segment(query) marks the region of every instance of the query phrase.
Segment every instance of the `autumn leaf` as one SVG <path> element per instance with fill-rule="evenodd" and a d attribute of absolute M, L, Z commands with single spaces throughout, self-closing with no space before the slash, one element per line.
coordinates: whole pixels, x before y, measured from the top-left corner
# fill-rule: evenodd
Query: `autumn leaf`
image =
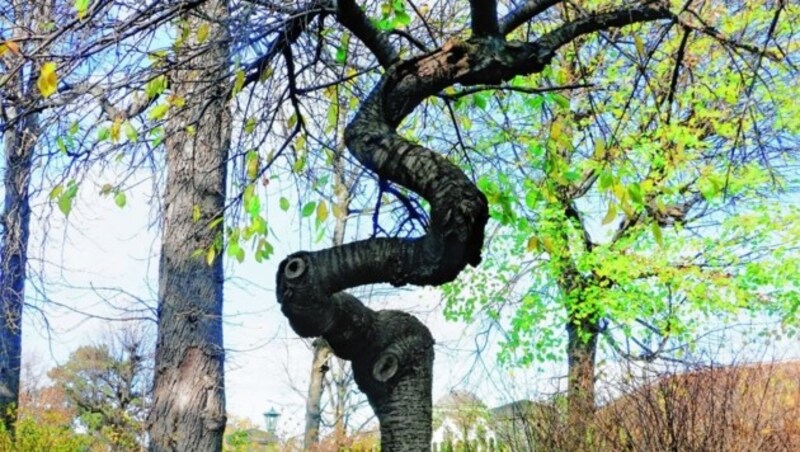
<path fill-rule="evenodd" d="M 57 65 L 53 62 L 46 62 L 42 67 L 37 82 L 37 86 L 42 96 L 46 98 L 50 96 L 56 92 L 58 80 L 56 72 Z"/>

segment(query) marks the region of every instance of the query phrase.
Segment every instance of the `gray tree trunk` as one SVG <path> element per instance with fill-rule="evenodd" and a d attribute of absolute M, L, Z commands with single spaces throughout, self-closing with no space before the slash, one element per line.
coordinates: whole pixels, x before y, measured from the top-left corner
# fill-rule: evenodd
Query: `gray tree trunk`
<path fill-rule="evenodd" d="M 325 375 L 330 369 L 329 360 L 331 353 L 330 345 L 323 339 L 319 338 L 314 341 L 314 353 L 312 361 L 311 375 L 306 406 L 306 425 L 304 435 L 304 450 L 309 450 L 319 442 L 319 434 L 321 419 L 321 402 L 324 388 L 323 384 Z M 339 137 L 333 162 L 334 206 L 332 210 L 340 213 L 334 216 L 334 228 L 332 246 L 343 245 L 348 218 L 347 214 L 350 204 L 349 189 L 345 174 L 344 159 L 344 153 L 346 149 L 343 138 L 344 127 L 338 126 L 336 130 Z M 343 402 L 339 396 L 337 402 L 334 430 L 336 434 L 337 441 L 342 439 L 339 435 L 344 432 L 343 423 L 343 416 L 339 416 L 340 406 Z M 345 109 L 339 109 L 338 124 L 343 124 L 347 118 Z M 337 388 L 337 394 L 342 393 L 342 388 Z M 336 379 L 337 386 L 342 386 Z"/>
<path fill-rule="evenodd" d="M 312 362 L 310 380 L 306 404 L 306 424 L 304 434 L 304 450 L 310 450 L 313 446 L 319 442 L 319 432 L 321 420 L 321 402 L 323 391 L 323 382 L 326 374 L 329 369 L 328 363 L 331 353 L 330 347 L 325 340 L 321 338 L 317 338 L 313 343 L 313 348 L 314 352 Z"/>
<path fill-rule="evenodd" d="M 170 74 L 170 86 L 173 93 L 186 101 L 182 109 L 172 108 L 166 127 L 167 179 L 162 243 L 159 272 L 158 335 L 155 358 L 154 401 L 148 424 L 152 451 L 221 451 L 225 425 L 224 356 L 222 327 L 223 269 L 221 250 L 223 229 L 221 220 L 208 227 L 223 215 L 226 185 L 226 159 L 230 142 L 231 119 L 227 101 L 230 85 L 227 81 L 230 39 L 225 20 L 228 15 L 228 4 L 222 0 L 207 1 L 187 18 L 190 29 L 197 30 L 201 24 L 209 27 L 208 40 L 201 45 L 191 40 L 179 48 L 177 58 L 186 62 Z M 205 252 L 198 257 L 195 250 L 216 248 L 214 259 L 209 265 Z M 199 219 L 193 218 L 196 208 L 200 213 Z"/>
<path fill-rule="evenodd" d="M 2 214 L 2 245 L 0 253 L 0 302 L 3 316 L 0 325 L 0 414 L 0 418 L 7 430 L 12 430 L 16 415 L 20 379 L 22 318 L 26 277 L 27 253 L 30 217 L 29 190 L 34 149 L 37 141 L 38 115 L 31 115 L 21 118 L 13 118 L 14 124 L 6 130 L 3 137 L 5 164 L 4 184 L 5 196 Z M 11 106 L 10 111 L 17 109 Z"/>
<path fill-rule="evenodd" d="M 593 419 L 595 411 L 595 361 L 598 339 L 598 332 L 594 322 L 571 318 L 567 328 L 568 336 L 567 354 L 568 360 L 567 420 L 570 431 L 570 439 L 574 442 L 573 447 L 582 448 L 589 441 L 588 430 Z"/>
<path fill-rule="evenodd" d="M 25 294 L 27 255 L 31 211 L 29 197 L 34 150 L 38 140 L 39 130 L 39 115 L 26 113 L 24 105 L 32 106 L 40 96 L 36 88 L 34 74 L 38 74 L 39 64 L 32 64 L 24 71 L 19 71 L 4 82 L 3 90 L 5 106 L 2 110 L 4 160 L 5 164 L 4 183 L 4 202 L 0 220 L 2 228 L 2 245 L 0 249 L 0 305 L 2 309 L 2 321 L 0 325 L 0 421 L 7 430 L 13 431 L 19 394 L 22 342 L 22 318 Z M 36 29 L 50 14 L 50 7 L 45 1 L 33 4 L 17 1 L 13 3 L 13 25 L 11 38 L 24 38 L 24 29 Z M 23 57 L 9 51 L 3 58 L 9 67 L 23 63 Z M 22 41 L 21 45 L 24 52 L 26 44 Z"/>

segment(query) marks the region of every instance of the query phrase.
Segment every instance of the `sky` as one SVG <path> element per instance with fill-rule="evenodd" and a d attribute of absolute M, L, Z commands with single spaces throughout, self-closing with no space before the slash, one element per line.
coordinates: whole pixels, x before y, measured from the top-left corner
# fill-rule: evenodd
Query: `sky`
<path fill-rule="evenodd" d="M 25 296 L 31 307 L 25 310 L 23 333 L 23 360 L 44 371 L 66 361 L 71 351 L 82 345 L 99 342 L 122 323 L 108 320 L 122 316 L 108 305 L 107 299 L 122 307 L 143 308 L 137 297 L 154 307 L 157 290 L 159 230 L 153 226 L 154 209 L 147 180 L 127 192 L 127 205 L 123 208 L 116 207 L 112 197 L 99 195 L 99 188 L 110 176 L 95 171 L 82 185 L 68 219 L 46 199 L 48 190 L 42 190 L 34 199 L 29 269 L 31 273 Z M 301 340 L 291 331 L 275 300 L 274 283 L 277 265 L 287 254 L 302 249 L 303 238 L 312 235 L 302 229 L 295 214 L 282 212 L 277 208 L 278 196 L 272 196 L 268 203 L 270 227 L 275 235 L 275 253 L 269 261 L 259 264 L 250 258 L 241 264 L 226 259 L 224 326 L 226 353 L 226 392 L 228 413 L 263 426 L 262 413 L 272 408 L 280 411 L 279 430 L 290 436 L 301 433 L 304 421 L 305 393 L 308 384 L 312 354 L 308 341 Z M 454 389 L 472 391 L 492 406 L 557 391 L 559 382 L 557 376 L 566 374 L 562 365 L 549 365 L 544 373 L 536 369 L 507 371 L 495 366 L 496 349 L 489 340 L 488 346 L 477 335 L 482 326 L 446 321 L 442 315 L 442 302 L 438 291 L 428 288 L 381 289 L 376 291 L 365 288 L 355 292 L 372 308 L 405 309 L 419 316 L 431 329 L 436 340 L 434 401 Z M 360 416 L 362 420 L 371 415 L 367 408 Z M 101 288 L 123 289 L 126 294 Z M 43 312 L 50 327 L 43 322 Z"/>

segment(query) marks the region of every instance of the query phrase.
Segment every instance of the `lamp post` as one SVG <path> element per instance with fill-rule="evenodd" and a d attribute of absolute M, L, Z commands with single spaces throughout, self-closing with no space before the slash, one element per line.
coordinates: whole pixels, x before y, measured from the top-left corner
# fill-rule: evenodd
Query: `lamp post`
<path fill-rule="evenodd" d="M 263 413 L 264 419 L 265 417 L 266 430 L 271 433 L 274 434 L 276 430 L 277 421 L 280 416 L 280 413 L 276 411 L 273 406 L 269 411 Z"/>

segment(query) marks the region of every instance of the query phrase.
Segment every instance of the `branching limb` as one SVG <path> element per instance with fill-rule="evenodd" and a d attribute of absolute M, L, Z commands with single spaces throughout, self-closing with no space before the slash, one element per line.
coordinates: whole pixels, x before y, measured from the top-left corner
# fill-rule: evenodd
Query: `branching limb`
<path fill-rule="evenodd" d="M 509 34 L 524 23 L 529 21 L 537 16 L 549 8 L 561 2 L 563 0 L 527 0 L 517 8 L 513 10 L 500 21 L 499 26 L 499 32 L 503 35 Z"/>
<path fill-rule="evenodd" d="M 367 48 L 372 52 L 382 67 L 387 68 L 398 60 L 398 56 L 397 51 L 388 39 L 388 33 L 382 32 L 375 28 L 359 6 L 355 4 L 355 0 L 338 0 L 337 5 L 338 9 L 337 14 L 338 21 L 349 30 L 364 43 Z"/>

